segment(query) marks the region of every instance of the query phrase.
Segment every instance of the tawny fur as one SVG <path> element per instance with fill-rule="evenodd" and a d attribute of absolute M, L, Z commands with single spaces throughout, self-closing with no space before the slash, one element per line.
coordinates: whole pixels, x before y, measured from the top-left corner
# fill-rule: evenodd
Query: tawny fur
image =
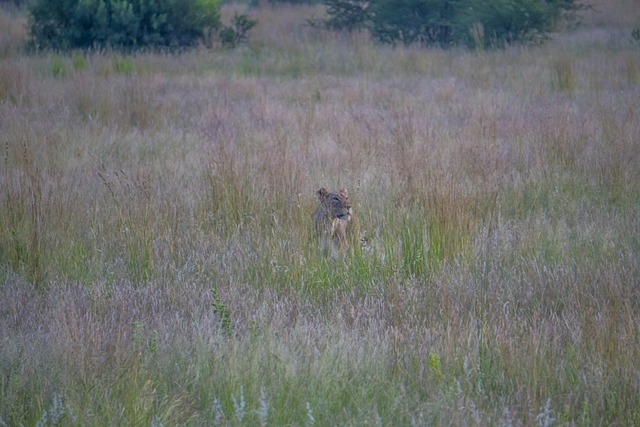
<path fill-rule="evenodd" d="M 352 209 L 347 190 L 343 189 L 337 192 L 330 192 L 323 187 L 316 191 L 316 195 L 319 201 L 319 205 L 313 215 L 315 227 L 316 235 L 323 251 L 330 251 L 331 257 L 336 257 L 339 252 L 345 255 L 348 248 L 347 232 L 347 228 L 352 218 Z"/>

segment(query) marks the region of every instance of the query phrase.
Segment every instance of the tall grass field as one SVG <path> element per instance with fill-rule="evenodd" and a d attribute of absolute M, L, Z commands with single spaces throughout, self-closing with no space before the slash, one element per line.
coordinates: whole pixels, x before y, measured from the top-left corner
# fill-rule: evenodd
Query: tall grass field
<path fill-rule="evenodd" d="M 492 51 L 442 50 L 377 45 L 366 35 L 325 32 L 304 23 L 323 14 L 323 7 L 285 5 L 248 9 L 225 4 L 222 18 L 238 10 L 257 20 L 248 44 L 232 50 L 200 48 L 179 54 L 96 52 L 28 52 L 25 12 L 2 6 L 0 16 L 0 426 L 636 426 L 640 425 L 640 43 L 631 36 L 640 23 L 637 0 L 600 1 L 583 13 L 581 26 L 565 26 L 544 45 Z M 327 257 L 319 249 L 311 216 L 317 205 L 316 188 L 348 188 L 354 212 L 350 250 L 345 259 Z"/>

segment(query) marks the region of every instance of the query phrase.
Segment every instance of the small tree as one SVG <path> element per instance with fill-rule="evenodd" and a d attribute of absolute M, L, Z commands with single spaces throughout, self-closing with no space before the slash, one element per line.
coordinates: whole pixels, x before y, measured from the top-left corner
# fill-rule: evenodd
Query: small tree
<path fill-rule="evenodd" d="M 248 38 L 248 33 L 257 23 L 257 21 L 250 19 L 246 14 L 239 15 L 236 13 L 232 19 L 231 26 L 224 26 L 220 32 L 220 38 L 223 46 L 229 48 L 235 48 L 238 44 L 247 42 Z"/>

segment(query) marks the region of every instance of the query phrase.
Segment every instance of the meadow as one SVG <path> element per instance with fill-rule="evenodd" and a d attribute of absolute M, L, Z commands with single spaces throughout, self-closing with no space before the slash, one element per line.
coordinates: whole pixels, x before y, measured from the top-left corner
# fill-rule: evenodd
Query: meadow
<path fill-rule="evenodd" d="M 566 27 L 545 45 L 493 51 L 439 50 L 375 45 L 365 34 L 342 35 L 309 28 L 304 20 L 320 15 L 320 8 L 284 6 L 246 11 L 257 21 L 248 45 L 232 50 L 202 48 L 179 54 L 97 52 L 27 53 L 24 12 L 0 8 L 0 351 L 0 426 L 318 425 L 322 426 L 469 425 L 485 426 L 640 425 L 640 45 L 630 34 L 640 23 L 637 0 L 601 1 L 579 27 Z M 344 261 L 329 259 L 317 250 L 311 215 L 316 207 L 315 190 L 348 188 L 355 213 L 351 252 Z M 238 6 L 224 6 L 225 17 Z"/>

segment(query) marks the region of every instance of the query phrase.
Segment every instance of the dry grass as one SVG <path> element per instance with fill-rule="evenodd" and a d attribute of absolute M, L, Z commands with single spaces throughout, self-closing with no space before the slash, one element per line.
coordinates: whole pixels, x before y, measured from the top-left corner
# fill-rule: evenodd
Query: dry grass
<path fill-rule="evenodd" d="M 8 5 L 3 7 L 3 12 L 0 16 L 0 26 L 3 30 L 0 34 L 0 57 L 2 59 L 13 56 L 21 51 L 27 34 L 26 25 L 25 27 L 26 20 L 22 14 Z"/>
<path fill-rule="evenodd" d="M 0 68 L 0 279 L 0 425 L 367 425 L 640 425 L 639 309 L 640 299 L 640 139 L 637 46 L 618 38 L 630 4 L 621 0 L 605 16 L 586 16 L 587 27 L 560 35 L 546 47 L 493 52 L 433 51 L 379 47 L 362 38 L 316 32 L 300 24 L 319 10 L 289 7 L 249 10 L 258 22 L 250 46 L 233 51 L 197 50 L 177 56 L 142 54 L 129 57 L 110 53 L 26 56 L 18 47 L 5 48 Z M 348 187 L 361 232 L 369 244 L 342 264 L 318 255 L 311 218 L 317 187 Z M 7 45 L 20 46 L 25 37 L 16 23 L 23 18 L 2 11 L 0 19 L 13 27 Z"/>

